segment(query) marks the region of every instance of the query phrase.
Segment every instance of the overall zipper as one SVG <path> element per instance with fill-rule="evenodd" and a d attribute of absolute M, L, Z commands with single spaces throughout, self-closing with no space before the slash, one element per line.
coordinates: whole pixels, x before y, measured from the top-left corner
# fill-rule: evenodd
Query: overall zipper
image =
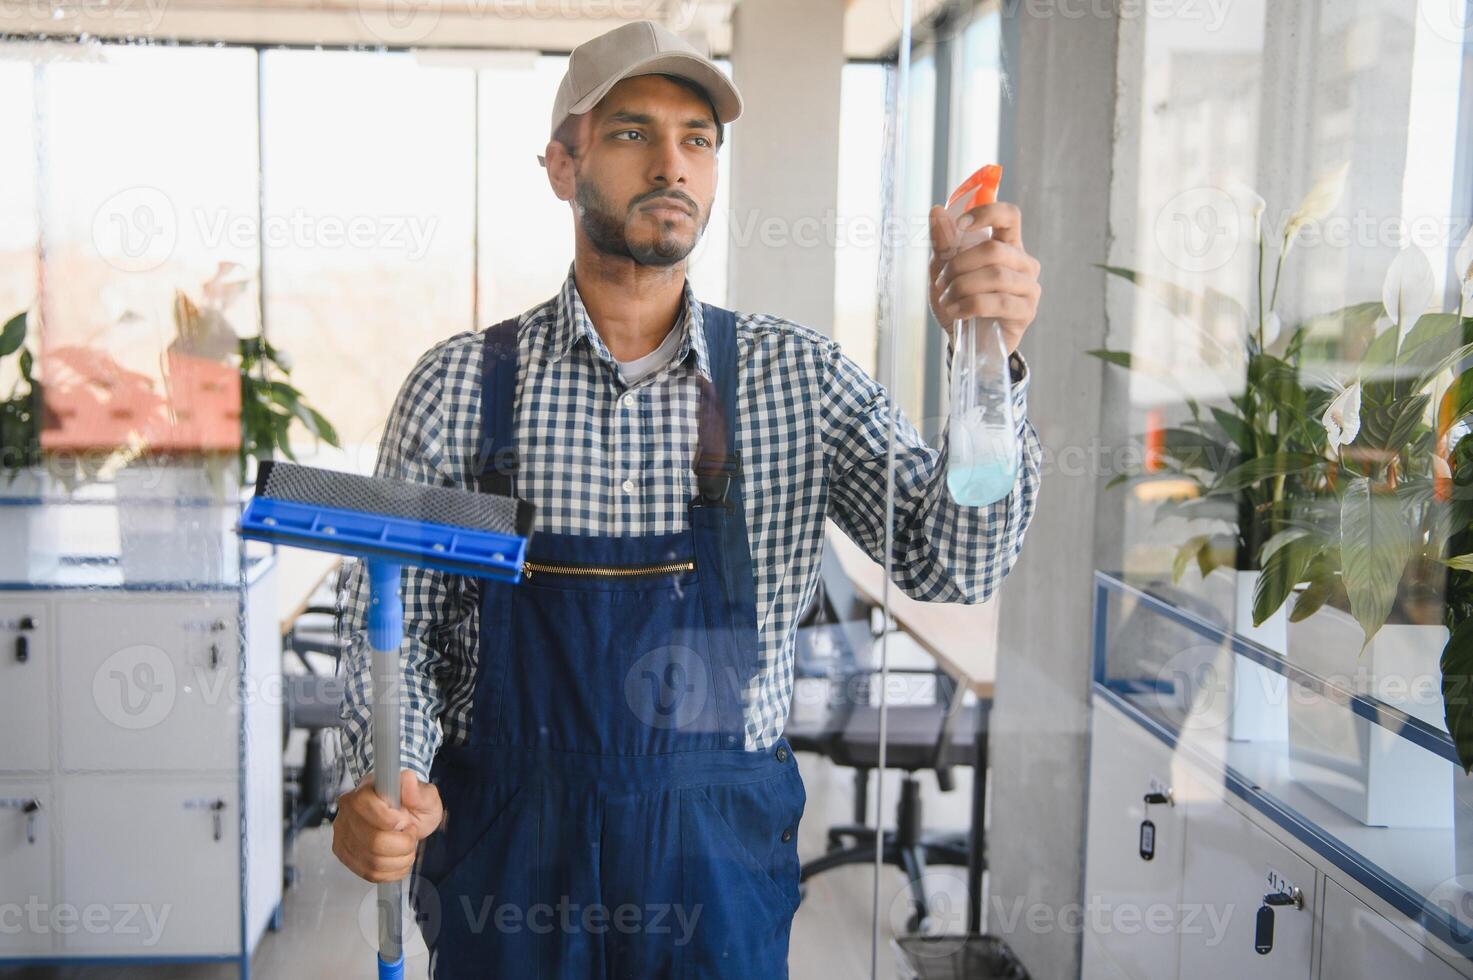
<path fill-rule="evenodd" d="M 692 560 L 657 565 L 620 567 L 558 564 L 524 561 L 523 566 L 524 577 L 530 578 L 535 573 L 581 576 L 619 578 L 695 571 L 695 564 Z"/>

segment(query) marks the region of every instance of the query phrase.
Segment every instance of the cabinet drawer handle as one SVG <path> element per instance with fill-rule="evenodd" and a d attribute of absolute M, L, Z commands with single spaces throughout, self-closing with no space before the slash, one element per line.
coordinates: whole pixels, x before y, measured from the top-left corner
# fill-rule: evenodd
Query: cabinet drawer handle
<path fill-rule="evenodd" d="M 0 809 L 18 809 L 26 818 L 26 836 L 28 845 L 34 845 L 36 841 L 36 827 L 37 815 L 41 809 L 41 804 L 39 800 L 33 798 L 29 799 L 0 799 Z"/>
<path fill-rule="evenodd" d="M 29 661 L 29 640 L 24 631 L 35 629 L 35 620 L 29 616 L 23 616 L 17 624 L 18 631 L 23 631 L 16 637 L 15 656 L 16 662 L 25 663 Z"/>
<path fill-rule="evenodd" d="M 1304 902 L 1302 891 L 1296 886 L 1287 891 L 1272 892 L 1264 896 L 1263 903 L 1257 913 L 1255 926 L 1254 947 L 1256 952 L 1261 955 L 1267 955 L 1273 951 L 1275 924 L 1275 908 L 1290 907 L 1303 910 Z"/>

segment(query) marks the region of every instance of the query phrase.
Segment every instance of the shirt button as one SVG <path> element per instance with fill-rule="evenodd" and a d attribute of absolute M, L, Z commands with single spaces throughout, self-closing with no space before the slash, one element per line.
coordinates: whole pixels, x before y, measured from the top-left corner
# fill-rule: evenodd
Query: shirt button
<path fill-rule="evenodd" d="M 775 755 L 779 762 L 786 762 L 788 757 L 788 752 L 785 746 L 779 746 L 776 751 Z"/>
<path fill-rule="evenodd" d="M 634 484 L 632 480 L 627 479 L 622 482 L 622 489 L 627 493 L 632 493 L 634 490 Z"/>
<path fill-rule="evenodd" d="M 635 401 L 634 394 L 626 393 L 622 398 L 622 403 L 627 407 L 633 406 Z"/>
<path fill-rule="evenodd" d="M 793 835 L 791 828 L 786 828 L 782 832 L 781 839 L 783 843 L 791 842 Z"/>

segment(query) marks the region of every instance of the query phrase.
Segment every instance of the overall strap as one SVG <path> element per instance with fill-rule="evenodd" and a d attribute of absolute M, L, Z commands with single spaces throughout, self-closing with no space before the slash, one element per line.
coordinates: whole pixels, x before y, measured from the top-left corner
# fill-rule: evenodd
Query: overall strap
<path fill-rule="evenodd" d="M 714 386 L 700 378 L 700 399 L 698 441 L 693 467 L 696 474 L 701 502 L 716 504 L 727 502 L 732 479 L 741 477 L 740 455 L 736 445 L 737 346 L 735 316 L 732 311 L 703 303 L 704 330 Z"/>
<path fill-rule="evenodd" d="M 481 428 L 473 469 L 480 492 L 515 497 L 515 478 L 520 465 L 515 451 L 514 410 L 518 361 L 518 345 L 517 336 L 519 317 L 513 317 L 487 329 L 484 333 L 481 385 Z"/>

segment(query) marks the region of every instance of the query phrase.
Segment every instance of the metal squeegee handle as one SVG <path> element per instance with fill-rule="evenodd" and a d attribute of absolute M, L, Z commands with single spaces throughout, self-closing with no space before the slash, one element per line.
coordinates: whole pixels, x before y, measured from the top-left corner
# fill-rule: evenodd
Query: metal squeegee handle
<path fill-rule="evenodd" d="M 370 557 L 367 561 L 371 593 L 368 620 L 369 637 L 372 650 L 374 785 L 378 795 L 391 807 L 400 807 L 401 735 L 400 705 L 402 690 L 399 651 L 403 636 L 403 605 L 400 590 L 401 562 Z M 377 900 L 379 927 L 378 973 L 380 980 L 402 980 L 404 973 L 403 942 L 403 881 L 378 883 Z"/>

